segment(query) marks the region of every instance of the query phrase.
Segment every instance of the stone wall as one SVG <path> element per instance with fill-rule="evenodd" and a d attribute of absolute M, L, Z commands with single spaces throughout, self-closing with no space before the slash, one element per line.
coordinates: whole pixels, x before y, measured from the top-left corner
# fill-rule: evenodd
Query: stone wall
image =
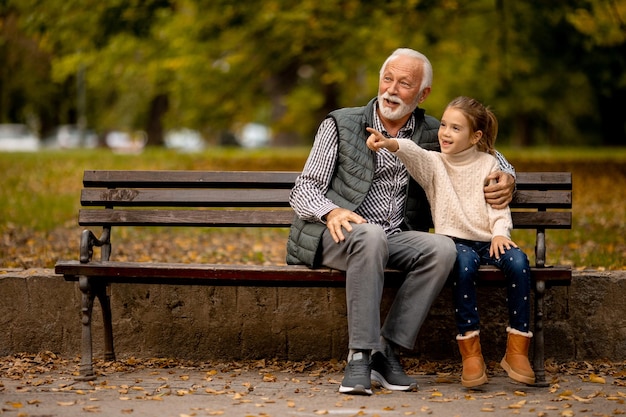
<path fill-rule="evenodd" d="M 112 285 L 112 303 L 115 346 L 118 357 L 170 357 L 199 360 L 221 359 L 227 360 L 267 358 L 302 360 L 344 359 L 347 347 L 347 332 L 345 310 L 345 291 L 341 289 L 311 288 L 273 288 L 136 285 Z M 626 356 L 626 271 L 598 272 L 575 272 L 571 287 L 556 287 L 548 290 L 545 315 L 546 357 L 561 360 L 600 360 L 623 361 Z M 0 355 L 48 350 L 69 357 L 80 354 L 80 292 L 76 283 L 66 282 L 47 268 L 26 270 L 0 270 Z M 449 288 L 443 290 L 422 329 L 415 349 L 405 354 L 433 360 L 458 356 Z M 481 338 L 486 360 L 499 360 L 505 347 L 507 318 L 503 288 L 480 288 L 479 305 L 482 323 Z M 102 330 L 99 304 L 94 307 L 94 356 L 102 353 Z M 386 290 L 383 312 L 389 306 L 394 290 Z"/>

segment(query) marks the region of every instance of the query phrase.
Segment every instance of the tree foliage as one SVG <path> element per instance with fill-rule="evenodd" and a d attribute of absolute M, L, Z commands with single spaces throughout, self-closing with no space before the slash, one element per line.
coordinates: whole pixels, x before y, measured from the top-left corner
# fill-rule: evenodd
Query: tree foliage
<path fill-rule="evenodd" d="M 626 0 L 561 0 L 550 2 L 520 2 L 509 0 L 388 0 L 380 3 L 369 0 L 275 0 L 236 2 L 225 0 L 7 0 L 0 1 L 0 58 L 4 63 L 0 78 L 0 120 L 5 121 L 37 120 L 42 130 L 55 124 L 76 122 L 83 111 L 77 103 L 78 91 L 86 91 L 86 118 L 89 125 L 101 131 L 114 128 L 148 130 L 151 142 L 159 143 L 164 129 L 184 126 L 200 130 L 210 137 L 248 122 L 260 122 L 272 126 L 275 144 L 309 143 L 322 116 L 336 107 L 362 105 L 377 92 L 379 66 L 396 47 L 407 46 L 422 51 L 431 59 L 436 73 L 433 93 L 425 104 L 427 111 L 438 117 L 446 103 L 456 95 L 472 95 L 492 106 L 501 121 L 501 140 L 522 144 L 626 144 L 626 117 L 620 108 L 626 97 Z"/>

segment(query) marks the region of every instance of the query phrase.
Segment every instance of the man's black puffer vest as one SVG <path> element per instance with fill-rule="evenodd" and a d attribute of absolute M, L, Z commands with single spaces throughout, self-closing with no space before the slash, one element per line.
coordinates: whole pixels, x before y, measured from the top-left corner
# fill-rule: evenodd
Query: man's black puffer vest
<path fill-rule="evenodd" d="M 354 211 L 360 206 L 370 188 L 375 170 L 375 153 L 367 148 L 366 140 L 369 135 L 365 128 L 373 125 L 372 121 L 376 98 L 363 107 L 339 109 L 330 113 L 327 117 L 333 119 L 338 129 L 339 141 L 335 172 L 326 197 L 339 206 Z M 320 267 L 320 239 L 327 226 L 321 223 L 306 222 L 296 217 L 292 224 L 288 241 L 286 263 L 291 264 L 305 264 L 311 267 Z M 412 178 L 408 186 L 408 199 L 404 210 L 405 216 L 402 228 L 406 230 L 418 230 L 427 231 L 431 225 L 430 211 L 424 191 Z M 426 150 L 439 150 L 437 135 L 439 123 L 435 118 L 425 115 L 423 110 L 417 108 L 414 113 L 416 120 L 416 127 L 411 139 Z"/>

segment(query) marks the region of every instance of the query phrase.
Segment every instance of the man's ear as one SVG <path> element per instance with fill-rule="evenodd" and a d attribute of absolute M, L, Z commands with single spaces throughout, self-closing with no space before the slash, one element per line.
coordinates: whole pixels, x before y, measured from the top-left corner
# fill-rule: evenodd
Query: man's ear
<path fill-rule="evenodd" d="M 426 87 L 421 93 L 418 102 L 418 104 L 421 104 L 429 95 L 431 91 L 431 89 L 430 87 Z"/>

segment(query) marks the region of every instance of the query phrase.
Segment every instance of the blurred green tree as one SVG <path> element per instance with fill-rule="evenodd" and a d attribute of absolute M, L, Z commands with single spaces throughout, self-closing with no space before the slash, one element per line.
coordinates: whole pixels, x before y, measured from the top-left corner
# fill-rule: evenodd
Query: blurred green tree
<path fill-rule="evenodd" d="M 403 45 L 417 49 L 430 57 L 436 73 L 433 93 L 425 104 L 428 112 L 438 117 L 449 99 L 461 94 L 475 96 L 493 107 L 501 123 L 501 141 L 517 144 L 625 144 L 626 116 L 620 109 L 626 86 L 625 30 L 626 0 L 559 0 L 551 2 L 515 2 L 511 0 L 388 0 L 380 3 L 369 0 L 274 0 L 235 2 L 224 0 L 3 0 L 0 4 L 0 60 L 18 52 L 19 59 L 7 62 L 0 75 L 0 116 L 4 121 L 26 113 L 38 116 L 44 126 L 80 117 L 79 90 L 86 91 L 86 116 L 90 126 L 100 130 L 115 128 L 147 130 L 151 144 L 162 143 L 164 129 L 187 126 L 216 139 L 222 131 L 235 130 L 247 122 L 258 122 L 272 126 L 275 144 L 310 143 L 319 122 L 328 111 L 338 107 L 360 105 L 376 94 L 379 66 L 392 50 Z M 19 42 L 29 42 L 34 53 L 26 53 Z M 24 68 L 23 79 L 13 74 L 16 68 Z"/>

